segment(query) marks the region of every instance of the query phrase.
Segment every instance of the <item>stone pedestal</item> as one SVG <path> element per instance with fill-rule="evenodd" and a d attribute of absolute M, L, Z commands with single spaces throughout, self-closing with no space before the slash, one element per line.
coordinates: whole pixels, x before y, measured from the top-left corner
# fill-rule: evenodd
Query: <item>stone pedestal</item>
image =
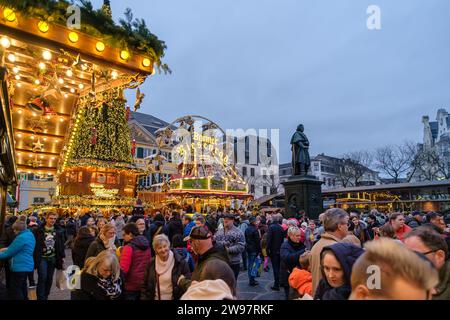
<path fill-rule="evenodd" d="M 321 188 L 322 181 L 318 180 L 315 176 L 308 175 L 304 176 L 292 176 L 286 181 L 282 183 L 285 190 L 285 214 L 286 218 L 293 217 L 301 210 L 306 211 L 306 216 L 312 219 L 318 219 L 319 214 L 323 212 L 323 206 Z"/>

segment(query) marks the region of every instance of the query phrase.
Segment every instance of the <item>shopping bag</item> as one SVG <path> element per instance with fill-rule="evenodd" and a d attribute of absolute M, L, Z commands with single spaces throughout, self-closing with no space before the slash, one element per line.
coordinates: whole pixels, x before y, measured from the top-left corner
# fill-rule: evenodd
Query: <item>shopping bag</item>
<path fill-rule="evenodd" d="M 262 263 L 260 256 L 257 256 L 255 259 L 254 264 L 253 262 L 252 268 L 250 273 L 252 277 L 257 277 L 258 275 L 258 271 L 261 265 L 261 261 Z"/>
<path fill-rule="evenodd" d="M 61 290 L 63 290 L 67 289 L 67 283 L 65 273 L 63 270 L 57 270 L 56 273 L 56 287 Z"/>

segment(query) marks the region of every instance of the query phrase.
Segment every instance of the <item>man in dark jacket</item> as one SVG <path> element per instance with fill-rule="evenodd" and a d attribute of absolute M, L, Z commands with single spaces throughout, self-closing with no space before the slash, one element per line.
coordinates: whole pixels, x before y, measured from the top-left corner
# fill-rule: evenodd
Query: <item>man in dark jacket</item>
<path fill-rule="evenodd" d="M 63 234 L 56 228 L 55 224 L 57 217 L 56 213 L 48 212 L 46 218 L 46 224 L 35 230 L 36 245 L 34 253 L 34 259 L 38 272 L 37 297 L 38 300 L 47 300 L 51 290 L 55 269 L 62 270 L 65 256 Z"/>
<path fill-rule="evenodd" d="M 277 214 L 273 216 L 272 221 L 268 229 L 267 236 L 267 253 L 271 260 L 273 269 L 274 277 L 274 284 L 271 288 L 272 290 L 279 291 L 279 283 L 280 261 L 280 249 L 283 242 L 285 238 L 285 232 L 281 226 L 282 218 L 282 214 Z"/>
<path fill-rule="evenodd" d="M 259 231 L 257 225 L 257 221 L 256 217 L 249 217 L 249 224 L 245 231 L 245 235 L 246 247 L 248 262 L 248 267 L 247 272 L 248 270 L 249 286 L 255 286 L 259 284 L 252 275 L 252 271 L 253 265 L 257 257 L 261 252 L 261 240 Z"/>
<path fill-rule="evenodd" d="M 233 274 L 233 271 L 229 265 L 229 257 L 227 252 L 224 247 L 217 245 L 213 245 L 211 233 L 203 226 L 197 226 L 192 228 L 190 235 L 183 240 L 187 241 L 190 240 L 191 248 L 194 253 L 198 256 L 197 264 L 192 274 L 190 279 L 187 279 L 182 276 L 179 280 L 178 284 L 185 292 L 191 284 L 192 281 L 200 281 L 205 280 L 203 273 L 204 269 L 213 261 L 221 265 L 221 269 Z M 235 292 L 236 288 L 232 288 L 232 292 Z"/>
<path fill-rule="evenodd" d="M 168 237 L 170 242 L 172 243 L 173 239 L 174 236 L 178 234 L 182 236 L 183 234 L 183 224 L 181 220 L 180 215 L 178 212 L 173 212 L 171 219 L 169 221 L 166 226 L 166 232 L 165 232 Z"/>
<path fill-rule="evenodd" d="M 371 239 L 373 240 L 375 236 L 375 232 L 374 231 L 381 226 L 378 221 L 375 215 L 370 213 L 367 219 L 367 230 Z"/>

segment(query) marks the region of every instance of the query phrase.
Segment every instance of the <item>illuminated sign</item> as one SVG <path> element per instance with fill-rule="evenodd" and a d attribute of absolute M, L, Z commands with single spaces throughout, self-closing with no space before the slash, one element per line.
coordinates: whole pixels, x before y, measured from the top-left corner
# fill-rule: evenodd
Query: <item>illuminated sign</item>
<path fill-rule="evenodd" d="M 105 189 L 103 185 L 102 184 L 98 184 L 92 183 L 90 184 L 91 190 L 95 195 L 95 196 L 105 198 L 112 198 L 117 195 L 119 190 L 117 189 Z"/>

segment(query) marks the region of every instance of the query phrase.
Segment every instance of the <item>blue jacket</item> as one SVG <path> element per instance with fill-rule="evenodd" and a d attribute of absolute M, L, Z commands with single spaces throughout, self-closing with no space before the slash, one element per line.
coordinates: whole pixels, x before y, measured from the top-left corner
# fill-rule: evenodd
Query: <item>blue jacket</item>
<path fill-rule="evenodd" d="M 183 237 L 185 237 L 189 236 L 191 229 L 196 225 L 195 222 L 191 221 L 190 223 L 185 226 L 184 230 Z"/>
<path fill-rule="evenodd" d="M 19 233 L 11 244 L 6 251 L 0 253 L 0 259 L 10 259 L 10 265 L 11 271 L 16 272 L 32 272 L 34 269 L 34 263 L 33 254 L 35 247 L 36 242 L 33 233 L 29 230 L 24 230 Z"/>

